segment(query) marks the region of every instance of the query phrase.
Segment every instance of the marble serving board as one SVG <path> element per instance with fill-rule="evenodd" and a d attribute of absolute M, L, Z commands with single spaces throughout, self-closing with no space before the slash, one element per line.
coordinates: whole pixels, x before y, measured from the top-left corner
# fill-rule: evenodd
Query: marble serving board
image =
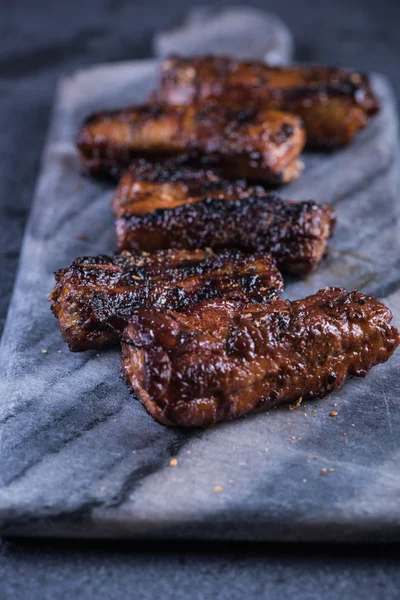
<path fill-rule="evenodd" d="M 350 379 L 340 391 L 320 401 L 302 403 L 295 411 L 285 407 L 200 431 L 171 430 L 156 423 L 130 394 L 119 376 L 119 351 L 71 353 L 64 344 L 46 298 L 54 283 L 53 272 L 78 256 L 112 252 L 115 247 L 113 220 L 109 207 L 113 185 L 81 177 L 74 139 L 81 120 L 90 112 L 141 101 L 155 84 L 156 61 L 142 61 L 100 66 L 66 77 L 59 88 L 42 168 L 22 251 L 20 265 L 0 351 L 1 378 L 0 391 L 0 522 L 2 534 L 47 536 L 280 540 L 400 540 L 400 377 L 400 351 L 387 364 L 374 368 L 366 379 Z M 374 86 L 382 101 L 382 111 L 349 148 L 330 154 L 304 154 L 305 172 L 297 182 L 280 190 L 285 197 L 334 203 L 338 213 L 338 225 L 328 257 L 314 275 L 305 280 L 286 280 L 285 297 L 300 298 L 328 285 L 339 285 L 379 296 L 393 308 L 395 322 L 400 323 L 400 247 L 396 111 L 392 91 L 383 77 L 373 76 Z M 177 466 L 170 467 L 171 456 L 177 459 Z"/>

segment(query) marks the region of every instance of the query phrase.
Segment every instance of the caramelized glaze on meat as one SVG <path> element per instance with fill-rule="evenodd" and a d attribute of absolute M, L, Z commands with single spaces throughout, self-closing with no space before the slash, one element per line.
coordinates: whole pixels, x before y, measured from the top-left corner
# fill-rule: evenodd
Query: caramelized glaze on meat
<path fill-rule="evenodd" d="M 120 181 L 112 202 L 112 210 L 117 217 L 130 214 L 135 215 L 145 214 L 158 209 L 173 208 L 182 204 L 196 202 L 210 195 L 214 197 L 228 199 L 236 199 L 246 194 L 247 187 L 244 180 L 226 180 L 220 177 L 214 169 L 198 168 L 178 164 L 173 160 L 152 162 L 145 159 L 137 159 L 131 163 L 129 168 Z"/>
<path fill-rule="evenodd" d="M 145 214 L 132 212 L 123 214 L 116 220 L 116 230 L 119 249 L 142 250 L 151 251 L 163 248 L 182 248 L 189 249 L 210 247 L 214 249 L 239 248 L 245 251 L 262 253 L 267 252 L 273 255 L 282 271 L 300 275 L 305 275 L 315 269 L 324 255 L 329 238 L 332 234 L 335 222 L 335 213 L 329 205 L 319 205 L 311 201 L 298 203 L 288 202 L 254 188 L 251 196 L 229 201 L 216 198 L 209 198 L 193 203 L 185 203 L 173 208 L 159 209 Z"/>
<path fill-rule="evenodd" d="M 133 158 L 151 156 L 168 156 L 189 153 L 197 153 L 199 164 L 204 159 L 213 161 L 227 177 L 244 178 L 255 178 L 275 184 L 291 181 L 298 176 L 301 166 L 298 158 L 305 142 L 305 134 L 301 120 L 296 116 L 262 108 L 239 109 L 212 103 L 199 106 L 180 107 L 154 104 L 131 107 L 123 110 L 96 114 L 86 120 L 78 136 L 78 144 L 84 169 L 93 174 L 110 174 L 118 177 L 126 170 Z"/>
<path fill-rule="evenodd" d="M 301 117 L 306 126 L 308 147 L 331 148 L 347 144 L 351 141 L 356 133 L 366 125 L 368 117 L 380 110 L 378 101 L 365 74 L 353 71 L 346 71 L 338 68 L 293 66 L 289 67 L 273 67 L 261 62 L 240 62 L 225 56 L 203 56 L 190 58 L 172 57 L 162 63 L 158 97 L 162 101 L 172 104 L 184 104 L 200 103 L 212 98 L 224 103 L 231 103 L 244 106 L 260 103 L 269 108 L 291 112 Z"/>
<path fill-rule="evenodd" d="M 144 253 L 133 254 L 126 252 L 114 257 L 105 256 L 78 258 L 69 267 L 56 272 L 56 285 L 50 296 L 53 312 L 58 319 L 61 332 L 72 351 L 101 348 L 117 342 L 119 333 L 127 324 L 135 311 L 141 306 L 152 306 L 177 310 L 187 309 L 191 304 L 207 299 L 222 297 L 242 302 L 267 302 L 279 296 L 283 287 L 282 278 L 272 258 L 266 255 L 245 255 L 236 250 L 215 253 L 209 250 L 178 251 L 168 250 L 152 254 Z"/>
<path fill-rule="evenodd" d="M 282 403 L 323 396 L 342 386 L 348 375 L 365 376 L 370 368 L 389 359 L 400 341 L 400 332 L 390 324 L 393 315 L 380 301 L 357 292 L 348 292 L 339 288 L 327 288 L 312 296 L 293 302 L 279 300 L 265 306 L 249 305 L 244 308 L 226 300 L 209 301 L 193 307 L 183 314 L 155 309 L 140 309 L 122 335 L 122 357 L 123 375 L 149 413 L 161 424 L 188 427 L 206 427 L 218 421 L 228 420 L 257 411 L 263 411 Z"/>

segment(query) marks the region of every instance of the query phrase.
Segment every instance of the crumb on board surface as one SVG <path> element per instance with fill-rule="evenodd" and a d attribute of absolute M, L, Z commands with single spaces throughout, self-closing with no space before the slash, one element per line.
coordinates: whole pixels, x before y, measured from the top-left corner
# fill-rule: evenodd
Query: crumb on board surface
<path fill-rule="evenodd" d="M 293 405 L 289 404 L 289 410 L 294 410 L 300 406 L 303 398 L 300 396 Z"/>

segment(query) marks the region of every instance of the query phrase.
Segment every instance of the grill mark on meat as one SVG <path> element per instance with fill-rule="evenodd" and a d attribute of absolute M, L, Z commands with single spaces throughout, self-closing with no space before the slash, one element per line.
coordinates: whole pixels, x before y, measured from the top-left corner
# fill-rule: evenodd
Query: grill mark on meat
<path fill-rule="evenodd" d="M 125 172 L 132 160 L 139 157 L 166 158 L 170 156 L 181 156 L 181 162 L 190 161 L 201 167 L 204 161 L 213 163 L 226 177 L 259 179 L 271 184 L 279 184 L 293 180 L 300 174 L 302 166 L 298 158 L 305 143 L 305 135 L 301 119 L 290 114 L 261 107 L 243 110 L 232 106 L 225 106 L 220 103 L 209 102 L 198 106 L 174 106 L 149 104 L 95 114 L 85 121 L 79 133 L 77 142 L 84 170 L 94 175 L 109 175 L 118 178 Z M 290 136 L 281 134 L 285 129 L 292 132 Z"/>
<path fill-rule="evenodd" d="M 61 332 L 72 351 L 100 348 L 117 343 L 120 333 L 139 306 L 155 306 L 165 309 L 183 310 L 196 303 L 209 299 L 222 297 L 242 302 L 268 302 L 278 297 L 284 288 L 282 278 L 270 256 L 254 254 L 244 255 L 238 250 L 225 251 L 216 253 L 207 248 L 203 250 L 166 250 L 149 254 L 145 252 L 133 254 L 126 252 L 114 257 L 104 256 L 78 258 L 68 268 L 59 270 L 56 274 L 56 285 L 50 296 L 53 312 L 58 320 Z"/>

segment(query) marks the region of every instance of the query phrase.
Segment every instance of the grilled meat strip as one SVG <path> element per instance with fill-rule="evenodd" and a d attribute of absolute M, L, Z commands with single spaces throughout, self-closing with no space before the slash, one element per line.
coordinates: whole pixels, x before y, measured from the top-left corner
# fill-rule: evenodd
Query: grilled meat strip
<path fill-rule="evenodd" d="M 58 320 L 62 335 L 72 351 L 102 348 L 117 342 L 119 334 L 140 306 L 152 306 L 177 310 L 187 309 L 190 305 L 204 300 L 223 297 L 240 302 L 267 302 L 279 296 L 283 288 L 282 278 L 272 258 L 266 255 L 245 255 L 236 250 L 215 253 L 209 250 L 166 250 L 149 254 L 144 252 L 135 254 L 125 252 L 115 257 L 103 256 L 79 258 L 67 268 L 56 272 L 56 285 L 49 298 L 52 303 L 52 310 Z"/>
<path fill-rule="evenodd" d="M 326 250 L 327 242 L 332 234 L 336 218 L 333 208 L 328 205 L 319 205 L 311 201 L 298 203 L 289 202 L 267 193 L 261 188 L 253 188 L 249 190 L 238 190 L 237 200 L 229 200 L 217 198 L 208 198 L 194 202 L 181 204 L 172 208 L 162 208 L 143 214 L 143 203 L 136 215 L 134 201 L 129 212 L 124 212 L 116 221 L 116 231 L 119 249 L 141 250 L 150 251 L 165 248 L 182 248 L 189 249 L 209 247 L 215 249 L 238 248 L 245 251 L 273 254 L 280 270 L 297 275 L 304 275 L 314 270 L 321 260 Z M 154 201 L 150 198 L 148 204 L 150 210 Z"/>
<path fill-rule="evenodd" d="M 251 108 L 243 110 L 211 103 L 200 106 L 181 107 L 153 104 L 132 107 L 118 111 L 98 113 L 86 120 L 78 136 L 78 144 L 84 169 L 91 174 L 119 176 L 124 172 L 134 158 L 152 156 L 158 157 L 194 153 L 198 155 L 198 165 L 204 160 L 210 161 L 220 168 L 225 176 L 239 178 L 256 178 L 276 185 L 293 180 L 298 176 L 301 166 L 298 158 L 305 142 L 305 134 L 301 120 L 295 116 L 277 111 Z"/>
<path fill-rule="evenodd" d="M 265 306 L 255 305 L 240 306 L 225 300 L 208 301 L 195 306 L 184 313 L 141 308 L 122 334 L 122 374 L 152 417 L 162 424 L 189 427 L 206 427 L 218 421 L 228 420 L 254 412 L 265 411 L 279 404 L 323 396 L 341 387 L 348 375 L 365 376 L 370 368 L 389 359 L 400 341 L 400 332 L 390 324 L 392 317 L 390 310 L 375 298 L 337 288 L 327 288 L 312 296 L 295 302 L 278 300 Z"/>
<path fill-rule="evenodd" d="M 379 102 L 372 89 L 367 74 L 335 68 L 318 67 L 272 67 L 262 62 L 240 62 L 225 56 L 192 57 L 190 58 L 172 57 L 163 61 L 157 97 L 164 102 L 183 105 L 203 102 L 212 98 L 225 104 L 229 102 L 244 106 L 260 103 L 269 108 L 291 112 L 301 117 L 305 124 L 307 135 L 307 146 L 317 148 L 332 148 L 348 144 L 356 133 L 366 125 L 368 117 L 378 112 Z"/>
<path fill-rule="evenodd" d="M 176 164 L 175 160 L 152 162 L 145 159 L 137 159 L 131 163 L 129 169 L 123 176 L 118 186 L 112 202 L 112 209 L 117 218 L 126 215 L 140 215 L 152 212 L 157 209 L 173 208 L 183 204 L 196 202 L 210 195 L 217 198 L 236 199 L 245 195 L 248 188 L 244 180 L 236 180 L 232 181 L 221 178 L 213 169 L 199 169 L 184 165 Z"/>

